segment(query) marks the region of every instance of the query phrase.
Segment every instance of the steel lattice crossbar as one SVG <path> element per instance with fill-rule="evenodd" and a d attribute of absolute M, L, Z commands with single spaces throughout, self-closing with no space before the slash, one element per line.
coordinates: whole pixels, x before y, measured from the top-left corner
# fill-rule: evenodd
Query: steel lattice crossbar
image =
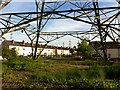
<path fill-rule="evenodd" d="M 39 38 L 41 38 L 46 41 L 47 44 L 52 41 L 58 39 L 58 35 L 59 37 L 60 38 L 66 35 L 70 35 L 77 38 L 81 39 L 90 35 L 92 36 L 93 34 L 93 37 L 89 40 L 88 41 L 92 40 L 96 37 L 100 38 L 101 42 L 101 44 L 105 59 L 107 59 L 106 53 L 106 49 L 103 43 L 104 42 L 106 42 L 106 38 L 108 37 L 115 43 L 117 43 L 118 39 L 120 39 L 120 33 L 119 35 L 120 29 L 119 17 L 120 15 L 120 7 L 118 3 L 116 6 L 107 5 L 103 7 L 100 3 L 99 0 L 96 0 L 96 2 L 88 0 L 77 0 L 71 1 L 73 0 L 65 1 L 51 1 L 53 2 L 42 0 L 44 1 L 39 1 L 35 0 L 36 8 L 36 12 L 25 12 L 7 13 L 1 13 L 0 16 L 0 29 L 2 33 L 1 37 L 7 33 L 18 31 L 24 31 L 28 37 L 31 41 L 32 43 L 34 40 L 38 40 L 36 42 L 36 48 L 39 42 Z M 77 32 L 73 31 L 69 32 L 43 32 L 44 27 L 46 26 L 48 21 L 52 20 L 56 20 L 57 19 L 70 19 L 76 21 L 77 21 L 88 24 L 91 28 L 88 30 L 87 31 L 81 30 Z M 0 9 L 1 9 L 7 5 L 11 0 L 5 2 L 3 1 L 0 7 Z M 46 35 L 49 36 L 55 36 L 55 38 L 50 40 L 49 41 L 44 38 Z M 36 20 L 37 27 L 33 25 L 32 26 L 32 22 L 35 22 Z M 36 58 L 36 54 L 34 56 L 34 60 Z M 32 34 L 35 37 L 31 37 Z M 37 52 L 37 48 L 35 51 L 35 53 Z"/>

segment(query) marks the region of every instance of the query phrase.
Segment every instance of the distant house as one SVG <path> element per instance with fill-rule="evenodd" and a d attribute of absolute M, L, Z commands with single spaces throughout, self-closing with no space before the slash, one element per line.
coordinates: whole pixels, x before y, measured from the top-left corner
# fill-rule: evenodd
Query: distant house
<path fill-rule="evenodd" d="M 120 59 L 120 42 L 116 43 L 112 42 L 104 42 L 105 48 L 106 46 L 107 57 L 110 59 Z M 94 48 L 100 52 L 102 55 L 102 48 L 100 44 L 100 42 L 96 41 L 95 42 L 91 42 L 91 43 L 94 47 Z"/>
<path fill-rule="evenodd" d="M 32 51 L 31 47 L 32 46 L 28 43 L 23 42 L 25 41 L 19 42 L 12 40 L 10 41 L 5 41 L 1 44 L 4 46 L 8 46 L 10 48 L 8 49 L 15 48 L 16 51 L 18 55 L 20 55 L 27 56 L 31 54 L 31 49 Z"/>
<path fill-rule="evenodd" d="M 11 48 L 15 48 L 16 51 L 18 55 L 28 56 L 32 54 L 32 48 L 33 46 L 33 51 L 34 53 L 34 49 L 35 43 L 34 45 L 33 43 L 31 48 L 31 44 L 27 42 L 24 41 L 20 42 L 12 40 L 10 41 L 6 40 L 8 41 L 5 41 L 1 44 L 4 46 L 8 46 L 11 50 Z M 53 55 L 51 56 L 56 55 L 70 55 L 70 53 L 69 48 L 65 47 L 60 47 L 47 45 L 45 48 L 44 45 L 39 44 L 37 50 L 37 54 L 38 56 L 41 52 L 41 55 L 48 56 L 49 56 Z"/>

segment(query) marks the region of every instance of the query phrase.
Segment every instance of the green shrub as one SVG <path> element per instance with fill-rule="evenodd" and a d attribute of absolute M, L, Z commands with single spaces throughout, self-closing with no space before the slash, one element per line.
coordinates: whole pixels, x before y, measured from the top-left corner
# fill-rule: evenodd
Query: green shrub
<path fill-rule="evenodd" d="M 105 68 L 106 76 L 107 79 L 111 79 L 120 80 L 120 65 L 119 64 L 115 64 L 111 66 Z"/>
<path fill-rule="evenodd" d="M 109 66 L 113 64 L 113 62 L 101 60 L 97 61 L 98 60 L 83 60 L 85 61 L 73 62 L 69 62 L 70 64 L 75 65 L 90 65 L 88 66 L 96 65 L 105 66 L 105 65 Z"/>
<path fill-rule="evenodd" d="M 102 65 L 103 66 L 108 65 L 109 66 L 113 64 L 113 62 L 104 60 L 98 60 L 96 63 L 96 65 Z"/>
<path fill-rule="evenodd" d="M 9 59 L 13 57 L 16 57 L 17 55 L 16 50 L 15 52 L 15 48 L 9 49 L 9 47 L 5 46 L 3 46 L 2 49 L 2 54 L 3 58 L 5 58 Z"/>
<path fill-rule="evenodd" d="M 93 66 L 88 69 L 86 71 L 87 74 L 85 78 L 92 79 L 101 79 L 99 80 L 104 79 L 105 79 L 105 74 L 104 69 L 98 66 Z"/>
<path fill-rule="evenodd" d="M 3 83 L 5 82 L 10 89 L 11 85 L 8 84 L 16 85 L 16 87 L 26 88 L 27 86 L 28 90 L 30 87 L 31 89 L 42 87 L 46 87 L 46 89 L 50 87 L 54 88 L 55 87 L 59 88 L 64 88 L 66 89 L 70 87 L 70 88 L 77 89 L 81 89 L 88 88 L 87 90 L 90 88 L 92 89 L 90 90 L 96 89 L 94 90 L 101 89 L 112 89 L 116 88 L 119 90 L 120 86 L 120 65 L 118 64 L 110 64 L 106 62 L 102 62 L 101 63 L 97 61 L 88 60 L 88 62 L 86 61 L 78 62 L 81 66 L 81 67 L 77 67 L 74 65 L 78 63 L 76 61 L 75 64 L 73 62 L 67 63 L 67 64 L 63 62 L 62 64 L 54 61 L 41 59 L 36 60 L 32 60 L 28 58 L 24 57 L 17 57 L 15 58 L 11 58 L 7 61 L 9 62 L 3 62 Z M 85 65 L 87 64 L 90 66 L 86 68 L 81 68 L 82 66 L 81 63 Z M 103 65 L 101 64 L 103 63 Z M 17 84 L 18 82 L 18 86 Z"/>

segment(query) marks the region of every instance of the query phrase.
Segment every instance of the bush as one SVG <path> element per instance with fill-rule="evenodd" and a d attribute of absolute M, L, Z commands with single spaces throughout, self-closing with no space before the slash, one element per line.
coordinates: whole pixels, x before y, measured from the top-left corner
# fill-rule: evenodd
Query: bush
<path fill-rule="evenodd" d="M 13 57 L 16 57 L 17 55 L 16 50 L 15 52 L 15 48 L 9 49 L 9 47 L 5 46 L 3 46 L 2 49 L 2 54 L 3 58 L 5 58 L 9 59 Z"/>
<path fill-rule="evenodd" d="M 82 60 L 84 61 L 76 62 L 69 62 L 70 64 L 75 65 L 86 65 L 90 66 L 94 65 L 105 66 L 109 66 L 113 64 L 113 62 L 101 60 L 97 61 L 98 60 Z"/>
<path fill-rule="evenodd" d="M 96 89 L 94 90 L 101 90 L 101 88 L 105 90 L 107 89 L 109 90 L 110 88 L 114 90 L 114 88 L 117 89 L 115 88 L 119 89 L 120 87 L 120 68 L 119 64 L 110 64 L 106 62 L 104 63 L 104 62 L 98 63 L 98 61 L 90 61 L 89 59 L 87 63 L 87 61 L 83 61 L 82 64 L 86 64 L 91 65 L 86 68 L 82 68 L 81 69 L 82 65 L 79 67 L 75 67 L 75 65 L 72 65 L 70 64 L 74 62 L 69 63 L 61 63 L 50 60 L 38 59 L 40 60 L 32 60 L 28 58 L 24 57 L 18 57 L 14 58 L 10 58 L 8 62 L 3 62 L 3 74 L 2 72 L 3 78 L 3 87 L 7 82 L 7 85 L 10 89 L 12 86 L 8 84 L 12 84 L 14 86 L 23 88 L 26 87 L 29 89 L 29 88 L 33 88 L 45 87 L 47 88 L 52 87 L 51 90 L 56 87 L 62 89 L 62 88 L 69 89 L 69 87 L 75 89 L 81 89 L 88 88 L 85 90 L 88 90 L 90 88 L 90 90 Z M 77 64 L 78 62 L 75 62 Z M 81 62 L 78 63 L 80 64 Z M 101 64 L 103 63 L 103 65 Z"/>
<path fill-rule="evenodd" d="M 109 67 L 107 67 L 105 68 L 106 76 L 107 79 L 111 79 L 120 80 L 120 65 L 119 64 L 115 64 Z"/>

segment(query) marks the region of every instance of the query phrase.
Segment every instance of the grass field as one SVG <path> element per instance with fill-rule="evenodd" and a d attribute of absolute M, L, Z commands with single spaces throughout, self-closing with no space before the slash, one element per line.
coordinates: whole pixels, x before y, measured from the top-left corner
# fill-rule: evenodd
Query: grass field
<path fill-rule="evenodd" d="M 88 89 L 88 88 L 92 90 L 103 89 L 116 89 L 116 90 L 120 89 L 120 64 L 112 63 L 114 62 L 105 61 L 99 60 L 101 61 L 89 60 L 82 61 L 78 60 L 71 60 L 68 58 L 42 58 L 35 60 L 31 60 L 27 58 L 19 57 L 15 58 L 13 58 L 6 62 L 2 62 L 2 68 L 3 66 L 2 75 L 2 88 L 5 89 L 21 88 L 22 89 L 30 89 L 34 90 L 38 89 L 42 89 L 44 90 L 49 89 L 53 90 L 54 89 L 63 89 L 61 88 L 70 89 Z"/>

